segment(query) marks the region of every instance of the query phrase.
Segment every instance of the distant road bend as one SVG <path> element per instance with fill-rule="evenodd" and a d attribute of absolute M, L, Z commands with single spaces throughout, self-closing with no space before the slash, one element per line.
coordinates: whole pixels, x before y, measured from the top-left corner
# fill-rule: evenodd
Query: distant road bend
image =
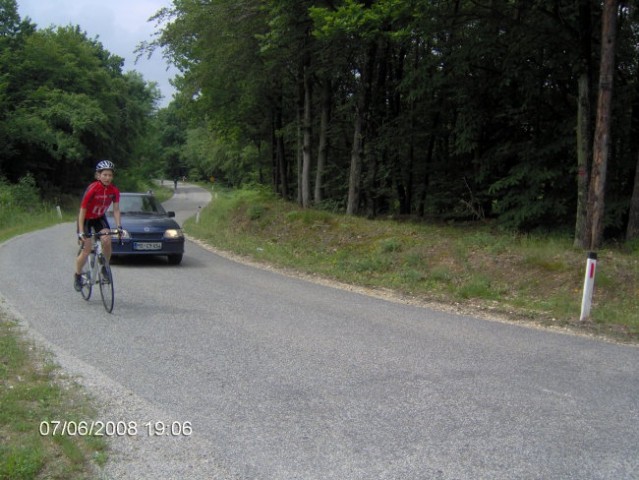
<path fill-rule="evenodd" d="M 3 304 L 18 314 L 57 355 L 65 369 L 84 377 L 84 383 L 105 401 L 105 420 L 191 422 L 193 434 L 149 437 L 141 430 L 138 436 L 113 438 L 113 462 L 106 468 L 113 478 L 347 479 L 639 479 L 639 348 L 583 337 L 460 316 L 387 301 L 316 284 L 234 262 L 188 241 L 182 266 L 168 266 L 164 259 L 122 262 L 112 267 L 117 287 L 114 314 L 106 314 L 97 299 L 85 303 L 72 288 L 72 262 L 75 251 L 73 224 L 65 224 L 15 238 L 0 246 L 0 292 Z M 208 201 L 211 195 L 198 187 L 182 184 L 166 208 L 176 211 L 180 223 Z"/>

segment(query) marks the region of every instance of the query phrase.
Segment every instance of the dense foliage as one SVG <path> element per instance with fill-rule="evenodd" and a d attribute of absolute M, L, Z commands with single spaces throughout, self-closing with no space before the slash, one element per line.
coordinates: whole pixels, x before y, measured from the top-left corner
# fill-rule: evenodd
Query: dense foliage
<path fill-rule="evenodd" d="M 405 214 L 453 219 L 498 219 L 502 225 L 517 228 L 574 228 L 578 195 L 578 172 L 587 177 L 592 151 L 578 168 L 578 103 L 586 102 L 586 143 L 592 144 L 596 105 L 602 17 L 602 2 L 590 0 L 444 0 L 174 0 L 171 8 L 162 9 L 154 18 L 162 23 L 158 41 L 143 48 L 163 47 L 166 55 L 182 72 L 177 81 L 180 93 L 172 108 L 189 131 L 181 139 L 180 165 L 201 178 L 213 176 L 232 184 L 260 181 L 271 183 L 279 193 L 304 205 L 313 204 L 367 215 Z M 639 91 L 636 7 L 622 3 L 619 8 L 611 152 L 607 178 L 606 224 L 608 234 L 622 234 L 627 226 L 638 156 L 637 126 Z M 579 90 L 580 78 L 584 79 L 585 90 Z"/>
<path fill-rule="evenodd" d="M 586 204 L 590 210 L 595 126 L 605 4 L 617 13 L 611 124 L 605 172 L 605 221 L 607 237 L 639 237 L 639 53 L 637 5 L 617 0 L 448 0 L 177 0 L 154 16 L 160 27 L 155 42 L 139 46 L 141 54 L 160 48 L 181 73 L 175 81 L 178 93 L 169 107 L 156 112 L 157 90 L 134 72 L 122 73 L 122 61 L 75 26 L 41 29 L 18 16 L 15 0 L 0 0 L 0 176 L 14 184 L 30 173 L 39 188 L 49 192 L 63 191 L 85 182 L 96 159 L 110 158 L 122 167 L 123 181 L 152 175 L 183 176 L 216 181 L 233 186 L 251 183 L 270 184 L 280 195 L 304 205 L 371 216 L 402 215 L 451 220 L 496 220 L 505 227 L 526 230 L 541 228 L 574 231 L 576 239 L 584 237 Z"/>
<path fill-rule="evenodd" d="M 92 179 L 92 169 L 99 159 L 110 158 L 125 171 L 133 167 L 138 168 L 158 150 L 148 138 L 151 117 L 159 96 L 156 86 L 147 83 L 135 72 L 122 73 L 122 58 L 109 53 L 97 40 L 90 39 L 78 26 L 52 27 L 40 30 L 30 20 L 19 17 L 15 0 L 0 0 L 0 184 L 17 183 L 23 178 L 34 180 L 36 188 L 51 198 L 80 187 Z"/>

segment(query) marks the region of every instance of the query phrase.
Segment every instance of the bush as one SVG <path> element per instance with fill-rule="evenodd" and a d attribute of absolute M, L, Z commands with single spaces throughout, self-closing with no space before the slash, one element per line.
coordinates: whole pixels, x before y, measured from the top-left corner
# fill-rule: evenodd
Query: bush
<path fill-rule="evenodd" d="M 17 185 L 13 186 L 15 204 L 20 207 L 27 209 L 32 209 L 40 206 L 40 193 L 32 174 L 29 173 L 20 179 Z"/>
<path fill-rule="evenodd" d="M 5 208 L 11 205 L 12 203 L 13 196 L 11 191 L 11 187 L 8 182 L 5 178 L 0 176 L 0 207 Z"/>
<path fill-rule="evenodd" d="M 11 184 L 4 178 L 0 176 L 0 205 L 4 208 L 18 207 L 20 209 L 30 209 L 39 208 L 41 203 L 40 194 L 33 176 L 30 173 L 21 178 L 17 184 Z"/>
<path fill-rule="evenodd" d="M 56 211 L 48 204 L 42 201 L 40 197 L 40 191 L 36 185 L 34 177 L 29 174 L 14 184 L 0 176 L 0 242 L 18 234 L 38 228 L 43 228 L 57 223 L 59 219 Z"/>

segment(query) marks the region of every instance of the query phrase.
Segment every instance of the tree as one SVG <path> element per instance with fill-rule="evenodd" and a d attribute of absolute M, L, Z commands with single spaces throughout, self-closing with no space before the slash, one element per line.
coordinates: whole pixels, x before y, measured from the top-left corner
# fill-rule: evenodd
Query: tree
<path fill-rule="evenodd" d="M 591 250 L 598 248 L 601 244 L 603 238 L 604 220 L 604 202 L 606 183 L 607 166 L 610 154 L 610 146 L 612 97 L 614 74 L 614 62 L 618 7 L 618 0 L 605 0 L 602 17 L 601 63 L 599 81 L 599 92 L 597 106 L 597 114 L 593 150 L 593 164 L 590 185 L 588 204 L 588 219 L 586 231 L 587 237 L 587 244 Z"/>
<path fill-rule="evenodd" d="M 579 66 L 578 92 L 577 155 L 578 164 L 577 175 L 577 208 L 574 241 L 574 246 L 580 248 L 586 248 L 585 232 L 587 221 L 587 203 L 589 180 L 589 170 L 592 158 L 592 137 L 590 100 L 591 92 L 592 61 L 591 42 L 592 35 L 591 6 L 591 0 L 579 0 L 579 40 L 581 55 L 581 60 Z"/>
<path fill-rule="evenodd" d="M 575 230 L 575 242 L 579 242 L 589 176 L 594 141 L 591 103 L 594 99 L 591 77 L 596 76 L 600 53 L 590 47 L 599 40 L 600 3 L 589 0 L 557 1 L 478 1 L 426 2 L 419 0 L 266 0 L 209 0 L 202 2 L 179 0 L 161 14 L 166 21 L 158 41 L 179 68 L 180 111 L 189 129 L 198 128 L 229 152 L 244 152 L 249 145 L 257 155 L 229 155 L 254 174 L 246 177 L 268 180 L 285 199 L 297 192 L 301 205 L 318 204 L 350 213 L 418 215 L 446 220 L 494 220 L 504 228 L 522 231 L 559 228 Z M 606 219 L 610 234 L 620 234 L 628 215 L 636 157 L 632 139 L 637 130 L 628 126 L 637 100 L 637 16 L 627 15 L 627 21 L 618 23 L 619 43 L 611 130 L 614 134 L 608 178 L 613 187 L 607 198 Z M 230 162 L 222 162 L 220 175 L 236 176 Z"/>
<path fill-rule="evenodd" d="M 123 167 L 134 157 L 138 141 L 146 132 L 147 124 L 158 98 L 158 90 L 151 85 L 147 85 L 139 74 L 122 72 L 123 60 L 105 50 L 99 42 L 89 39 L 79 26 L 55 27 L 39 30 L 28 21 L 20 21 L 14 1 L 2 0 L 0 8 L 0 129 L 2 140 L 0 150 L 0 173 L 13 182 L 31 172 L 39 185 L 51 192 L 69 189 L 85 181 L 99 158 L 111 158 Z"/>
<path fill-rule="evenodd" d="M 331 98 L 331 79 L 325 78 L 321 85 L 320 118 L 320 123 L 318 144 L 317 163 L 314 192 L 314 202 L 317 206 L 322 202 L 323 182 L 327 160 L 328 148 L 328 131 L 330 118 Z"/>
<path fill-rule="evenodd" d="M 633 186 L 633 192 L 630 203 L 629 216 L 626 233 L 626 240 L 634 240 L 639 238 L 639 155 L 638 153 Z"/>
<path fill-rule="evenodd" d="M 172 61 L 181 72 L 176 81 L 179 91 L 179 108 L 189 127 L 200 128 L 204 122 L 208 131 L 215 135 L 216 140 L 241 152 L 245 145 L 251 144 L 260 152 L 262 142 L 269 142 L 281 98 L 278 94 L 277 79 L 265 74 L 264 63 L 260 56 L 259 37 L 265 30 L 265 13 L 261 2 L 254 0 L 237 1 L 221 0 L 198 2 L 184 0 L 174 2 L 172 8 L 161 9 L 152 19 L 163 26 L 155 42 L 139 45 L 139 53 L 148 53 L 157 48 L 162 48 L 166 57 Z M 251 157 L 255 162 L 255 171 L 261 168 L 261 158 Z"/>
<path fill-rule="evenodd" d="M 311 34 L 312 26 L 308 11 L 314 1 L 284 0 L 269 0 L 264 7 L 267 15 L 268 32 L 259 37 L 261 54 L 267 74 L 274 77 L 285 75 L 296 90 L 297 110 L 294 119 L 296 126 L 296 153 L 299 160 L 298 173 L 298 202 L 304 207 L 309 207 L 311 200 L 311 173 L 312 165 L 311 150 L 313 114 L 313 91 L 315 80 L 316 44 Z M 281 86 L 285 87 L 288 82 L 284 82 Z"/>
<path fill-rule="evenodd" d="M 366 156 L 370 154 L 367 148 L 373 134 L 370 111 L 375 80 L 374 76 L 378 65 L 378 49 L 384 25 L 391 20 L 392 10 L 398 6 L 395 2 L 385 0 L 360 2 L 353 0 L 347 0 L 337 8 L 312 8 L 312 17 L 316 24 L 316 34 L 325 41 L 346 40 L 347 48 L 352 49 L 350 55 L 353 60 L 351 67 L 354 74 L 353 82 L 355 87 L 353 104 L 354 108 L 352 142 L 348 185 L 347 214 L 359 213 L 362 184 L 362 169 Z"/>

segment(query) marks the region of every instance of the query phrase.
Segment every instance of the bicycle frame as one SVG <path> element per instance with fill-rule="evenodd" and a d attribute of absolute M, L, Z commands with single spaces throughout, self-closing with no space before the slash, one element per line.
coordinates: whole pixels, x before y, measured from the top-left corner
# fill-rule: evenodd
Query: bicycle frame
<path fill-rule="evenodd" d="M 97 284 L 99 280 L 98 275 L 98 262 L 97 260 L 102 253 L 102 244 L 101 237 L 108 234 L 92 233 L 84 236 L 91 237 L 91 247 L 86 261 L 89 265 L 89 269 L 87 272 L 89 275 L 89 281 L 93 284 Z"/>
<path fill-rule="evenodd" d="M 101 239 L 96 239 L 95 236 L 92 240 L 91 248 L 88 255 L 87 260 L 89 267 L 88 274 L 89 272 L 89 279 L 93 284 L 97 283 L 98 279 L 98 263 L 97 259 L 102 253 L 102 244 Z"/>
<path fill-rule="evenodd" d="M 95 232 L 88 234 L 84 234 L 85 239 L 91 237 L 91 245 L 87 259 L 82 271 L 83 281 L 81 292 L 84 299 L 88 301 L 91 296 L 93 285 L 99 285 L 102 299 L 105 308 L 108 313 L 112 313 L 114 301 L 114 294 L 113 279 L 108 260 L 104 257 L 102 249 L 102 237 L 111 235 L 116 232 L 110 229 L 108 233 Z M 102 268 L 106 268 L 108 275 L 105 277 L 102 273 Z"/>

